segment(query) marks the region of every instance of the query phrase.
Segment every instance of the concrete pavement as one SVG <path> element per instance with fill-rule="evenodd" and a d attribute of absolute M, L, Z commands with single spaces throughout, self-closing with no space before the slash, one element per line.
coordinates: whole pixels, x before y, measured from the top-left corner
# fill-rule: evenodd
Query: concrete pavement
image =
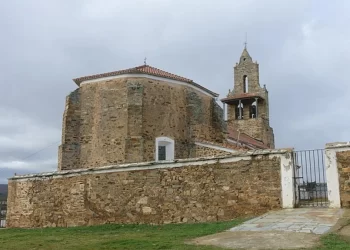
<path fill-rule="evenodd" d="M 276 211 L 272 211 L 268 213 L 250 220 L 242 224 L 232 228 L 225 232 L 220 233 L 197 238 L 191 241 L 190 244 L 203 245 L 211 245 L 218 246 L 230 249 L 295 249 L 315 247 L 319 242 L 319 236 L 331 231 L 343 214 L 343 209 L 315 208 L 308 208 L 304 209 L 300 208 L 297 209 L 288 209 Z"/>

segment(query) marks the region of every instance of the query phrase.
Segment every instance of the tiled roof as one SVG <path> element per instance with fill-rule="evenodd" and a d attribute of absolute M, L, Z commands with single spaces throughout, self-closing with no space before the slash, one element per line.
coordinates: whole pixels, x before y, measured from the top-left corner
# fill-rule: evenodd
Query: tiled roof
<path fill-rule="evenodd" d="M 241 133 L 238 133 L 238 131 L 231 129 L 229 129 L 228 133 L 229 131 L 228 137 L 229 139 L 238 140 L 243 143 L 246 144 L 248 144 L 261 149 L 268 149 L 269 147 L 262 142 L 253 138 L 246 134 L 241 132 Z M 239 134 L 239 138 L 238 139 L 238 134 Z"/>
<path fill-rule="evenodd" d="M 126 74 L 145 74 L 160 77 L 179 81 L 183 82 L 188 83 L 205 91 L 212 95 L 217 96 L 219 95 L 215 93 L 196 83 L 193 80 L 176 75 L 159 69 L 148 65 L 143 65 L 141 66 L 140 66 L 123 70 L 115 71 L 106 73 L 87 76 L 82 77 L 73 79 L 74 82 L 79 86 L 83 81 L 99 79 L 100 78 L 115 76 Z"/>

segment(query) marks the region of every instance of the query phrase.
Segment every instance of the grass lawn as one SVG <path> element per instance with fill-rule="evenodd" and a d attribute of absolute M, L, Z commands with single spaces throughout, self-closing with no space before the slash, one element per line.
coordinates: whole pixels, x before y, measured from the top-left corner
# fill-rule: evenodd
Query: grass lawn
<path fill-rule="evenodd" d="M 243 222 L 243 218 L 229 222 L 190 224 L 172 224 L 159 226 L 141 225 L 111 225 L 113 224 L 99 226 L 68 228 L 25 229 L 12 229 L 0 230 L 0 249 L 13 250 L 31 250 L 35 249 L 46 250 L 95 250 L 118 249 L 136 249 L 145 250 L 152 249 L 186 250 L 190 249 L 199 250 L 204 250 L 223 249 L 209 246 L 199 246 L 185 245 L 183 241 L 200 236 L 211 234 L 225 230 Z M 321 239 L 323 246 L 316 249 L 324 250 L 329 249 L 335 250 L 342 249 L 350 249 L 350 243 L 339 236 L 330 234 Z"/>
<path fill-rule="evenodd" d="M 159 226 L 141 225 L 115 225 L 111 224 L 99 226 L 67 228 L 26 229 L 4 229 L 0 230 L 0 250 L 32 250 L 37 249 L 44 250 L 85 250 L 134 249 L 146 250 L 151 249 L 159 249 L 184 250 L 193 249 L 204 250 L 223 249 L 214 247 L 184 245 L 185 240 L 222 231 L 232 227 L 243 222 L 243 219 L 239 219 L 228 222 L 189 224 L 172 224 Z"/>
<path fill-rule="evenodd" d="M 345 238 L 343 235 L 343 237 L 336 234 L 331 234 L 324 236 L 321 238 L 321 242 L 323 246 L 320 248 L 316 248 L 319 250 L 326 250 L 330 249 L 335 250 L 346 249 L 350 249 L 350 238 Z"/>

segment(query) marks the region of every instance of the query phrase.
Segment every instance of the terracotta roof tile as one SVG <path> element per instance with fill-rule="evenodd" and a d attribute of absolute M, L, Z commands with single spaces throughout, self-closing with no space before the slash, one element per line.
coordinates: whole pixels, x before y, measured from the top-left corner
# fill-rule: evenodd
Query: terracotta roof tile
<path fill-rule="evenodd" d="M 244 133 L 239 133 L 236 131 L 232 129 L 229 129 L 229 133 L 228 135 L 229 139 L 237 140 L 238 138 L 238 133 L 239 135 L 239 142 L 240 142 L 252 145 L 261 149 L 268 149 L 269 147 L 262 142 L 253 138 L 248 135 Z"/>
<path fill-rule="evenodd" d="M 213 92 L 198 84 L 193 81 L 193 80 L 173 74 L 159 69 L 148 65 L 144 65 L 140 66 L 123 70 L 115 71 L 106 73 L 87 76 L 82 77 L 73 79 L 74 82 L 79 86 L 83 81 L 99 79 L 100 78 L 115 76 L 126 74 L 145 74 L 175 80 L 191 84 L 194 86 L 199 88 L 214 96 L 218 96 L 218 94 Z"/>

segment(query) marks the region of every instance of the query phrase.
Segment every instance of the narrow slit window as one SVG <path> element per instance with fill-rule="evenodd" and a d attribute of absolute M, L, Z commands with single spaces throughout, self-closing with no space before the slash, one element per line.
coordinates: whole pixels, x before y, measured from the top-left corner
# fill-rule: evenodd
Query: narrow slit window
<path fill-rule="evenodd" d="M 248 93 L 248 79 L 247 75 L 244 75 L 243 78 L 243 83 L 244 93 Z"/>

